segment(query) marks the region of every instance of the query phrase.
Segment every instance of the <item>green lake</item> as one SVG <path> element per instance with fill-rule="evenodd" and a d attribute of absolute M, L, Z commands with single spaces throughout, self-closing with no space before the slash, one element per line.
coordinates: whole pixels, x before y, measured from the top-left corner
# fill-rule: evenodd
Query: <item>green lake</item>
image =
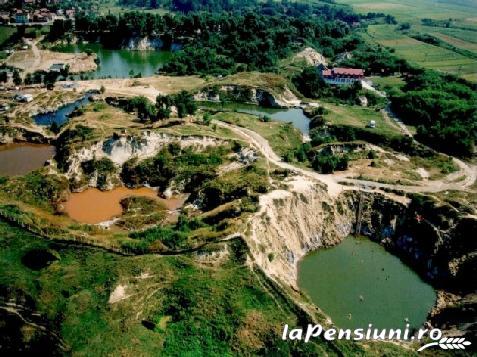
<path fill-rule="evenodd" d="M 89 49 L 96 54 L 100 61 L 98 69 L 94 72 L 86 73 L 87 77 L 102 78 L 110 77 L 115 78 L 124 78 L 129 77 L 131 70 L 136 74 L 140 73 L 143 76 L 150 76 L 154 74 L 170 59 L 172 52 L 168 51 L 158 51 L 154 50 L 140 51 L 136 51 L 121 49 L 106 49 L 100 44 L 74 44 L 70 45 L 65 45 L 54 47 L 56 51 L 72 53 L 80 52 L 84 52 Z"/>
<path fill-rule="evenodd" d="M 300 108 L 269 108 L 252 104 L 240 103 L 229 103 L 201 102 L 200 105 L 204 107 L 220 110 L 228 110 L 260 116 L 269 116 L 272 120 L 290 123 L 304 134 L 309 134 L 309 118 L 305 116 L 304 111 Z"/>
<path fill-rule="evenodd" d="M 299 266 L 299 286 L 312 300 L 319 307 L 329 316 L 338 327 L 345 328 L 367 328 L 369 323 L 378 328 L 404 328 L 407 321 L 412 328 L 419 328 L 424 322 L 436 299 L 436 294 L 432 287 L 426 283 L 412 270 L 378 244 L 366 238 L 356 238 L 348 237 L 340 244 L 332 248 L 319 250 L 304 257 Z"/>

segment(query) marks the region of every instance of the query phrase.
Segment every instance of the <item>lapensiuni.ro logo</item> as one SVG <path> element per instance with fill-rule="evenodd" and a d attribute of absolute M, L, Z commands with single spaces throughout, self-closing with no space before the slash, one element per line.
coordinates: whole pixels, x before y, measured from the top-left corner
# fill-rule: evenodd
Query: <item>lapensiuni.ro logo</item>
<path fill-rule="evenodd" d="M 428 348 L 437 347 L 446 350 L 463 350 L 472 343 L 463 337 L 443 337 L 441 329 L 419 329 L 416 333 L 411 335 L 410 330 L 410 325 L 407 323 L 404 329 L 382 329 L 374 328 L 370 323 L 367 328 L 347 329 L 343 329 L 333 328 L 325 329 L 319 324 L 314 325 L 308 324 L 307 328 L 303 328 L 299 327 L 290 329 L 288 325 L 283 326 L 282 340 L 302 340 L 306 343 L 312 338 L 316 338 L 322 336 L 325 340 L 332 341 L 338 339 L 359 341 L 368 340 L 390 340 L 413 341 L 429 340 L 433 341 L 422 346 L 416 351 L 422 351 Z"/>

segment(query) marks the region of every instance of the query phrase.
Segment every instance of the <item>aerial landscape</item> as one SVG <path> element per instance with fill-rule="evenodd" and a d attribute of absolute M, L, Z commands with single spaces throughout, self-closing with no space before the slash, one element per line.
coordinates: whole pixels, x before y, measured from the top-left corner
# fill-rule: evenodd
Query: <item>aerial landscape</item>
<path fill-rule="evenodd" d="M 474 356 L 477 346 L 477 2 L 467 0 L 0 0 L 0 353 L 5 356 L 45 354 L 51 356 Z"/>

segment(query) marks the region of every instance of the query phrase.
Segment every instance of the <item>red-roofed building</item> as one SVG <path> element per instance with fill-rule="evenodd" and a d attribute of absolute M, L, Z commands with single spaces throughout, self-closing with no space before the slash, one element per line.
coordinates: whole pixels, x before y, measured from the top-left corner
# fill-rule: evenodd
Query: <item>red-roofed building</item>
<path fill-rule="evenodd" d="M 323 69 L 321 73 L 323 78 L 325 82 L 329 84 L 344 85 L 348 85 L 360 80 L 364 79 L 364 69 L 346 68 L 333 68 L 331 69 Z"/>

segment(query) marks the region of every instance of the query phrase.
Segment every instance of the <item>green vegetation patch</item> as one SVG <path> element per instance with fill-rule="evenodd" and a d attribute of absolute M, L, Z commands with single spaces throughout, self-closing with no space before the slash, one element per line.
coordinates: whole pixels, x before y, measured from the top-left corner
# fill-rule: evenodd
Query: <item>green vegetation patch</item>
<path fill-rule="evenodd" d="M 137 196 L 133 196 L 122 199 L 120 203 L 122 207 L 123 212 L 119 220 L 116 224 L 118 226 L 130 230 L 137 230 L 145 226 L 160 224 L 166 217 L 166 207 L 160 202 L 152 198 Z"/>
<path fill-rule="evenodd" d="M 430 71 L 422 71 L 408 77 L 401 93 L 397 93 L 391 96 L 392 109 L 404 122 L 417 126 L 417 139 L 440 151 L 459 156 L 470 156 L 474 151 L 475 141 L 477 137 L 477 97 L 475 93 L 476 86 L 449 75 L 445 75 Z"/>
<path fill-rule="evenodd" d="M 37 206 L 47 210 L 51 212 L 56 210 L 57 204 L 61 202 L 66 196 L 69 191 L 69 186 L 66 178 L 52 174 L 48 174 L 40 170 L 34 171 L 24 176 L 16 177 L 12 177 L 0 184 L 0 194 L 7 199 L 15 199 L 19 201 Z"/>
<path fill-rule="evenodd" d="M 205 209 L 210 210 L 224 203 L 245 197 L 256 197 L 260 194 L 267 193 L 269 186 L 267 171 L 252 165 L 239 170 L 229 171 L 213 179 L 206 182 L 199 193 Z"/>
<path fill-rule="evenodd" d="M 208 148 L 202 152 L 196 151 L 190 147 L 182 150 L 179 145 L 169 145 L 169 147 L 162 150 L 152 158 L 137 162 L 137 159 L 132 159 L 126 162 L 123 166 L 121 174 L 121 178 L 127 185 L 134 186 L 139 186 L 146 182 L 153 186 L 158 187 L 162 190 L 165 190 L 172 179 L 183 182 L 186 192 L 191 192 L 203 181 L 207 178 L 213 177 L 218 166 L 225 161 L 225 156 L 231 151 L 230 147 L 223 146 Z"/>
<path fill-rule="evenodd" d="M 298 129 L 294 128 L 292 124 L 273 121 L 266 117 L 260 118 L 254 115 L 234 112 L 220 112 L 212 116 L 213 119 L 219 120 L 253 130 L 259 134 L 267 140 L 274 151 L 278 154 L 283 155 L 288 151 L 297 147 L 302 141 L 302 135 Z"/>
<path fill-rule="evenodd" d="M 306 325 L 309 321 L 302 312 L 259 272 L 255 272 L 243 264 L 247 248 L 241 240 L 234 240 L 225 246 L 230 258 L 212 267 L 204 266 L 185 256 L 164 256 L 148 255 L 127 257 L 96 249 L 55 244 L 0 222 L 0 295 L 2 299 L 14 298 L 22 308 L 22 316 L 42 327 L 38 328 L 3 310 L 0 340 L 7 350 L 14 353 L 21 349 L 28 352 L 43 351 L 49 355 L 60 354 L 106 355 L 111 354 L 138 355 L 181 355 L 210 356 L 267 355 L 357 355 L 366 353 L 370 355 L 396 354 L 403 355 L 398 347 L 387 344 L 371 344 L 366 349 L 350 341 L 325 342 L 315 338 L 309 343 L 284 341 L 280 338 L 283 325 L 287 323 L 291 326 Z M 39 268 L 31 269 L 32 259 L 39 256 L 44 260 Z"/>

